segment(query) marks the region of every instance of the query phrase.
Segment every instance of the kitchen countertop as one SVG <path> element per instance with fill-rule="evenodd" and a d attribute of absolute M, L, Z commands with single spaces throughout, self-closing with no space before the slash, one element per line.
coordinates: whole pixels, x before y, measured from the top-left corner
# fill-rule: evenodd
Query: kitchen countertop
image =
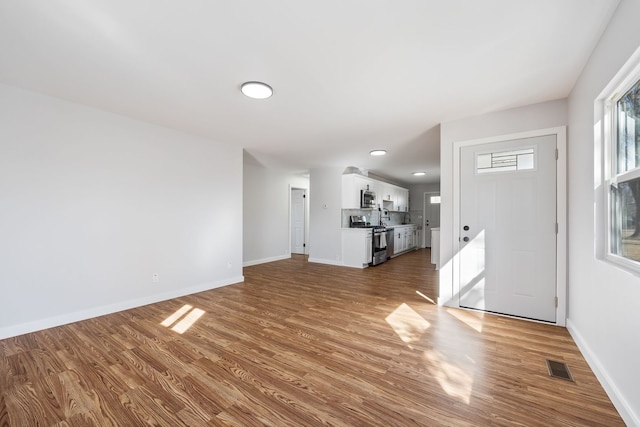
<path fill-rule="evenodd" d="M 415 224 L 395 224 L 391 225 L 387 225 L 385 226 L 387 230 L 396 228 L 415 227 L 420 227 Z M 373 228 L 371 227 L 342 227 L 342 230 L 370 230 Z"/>
<path fill-rule="evenodd" d="M 346 230 L 361 231 L 370 231 L 373 229 L 370 227 L 342 227 L 342 230 Z"/>

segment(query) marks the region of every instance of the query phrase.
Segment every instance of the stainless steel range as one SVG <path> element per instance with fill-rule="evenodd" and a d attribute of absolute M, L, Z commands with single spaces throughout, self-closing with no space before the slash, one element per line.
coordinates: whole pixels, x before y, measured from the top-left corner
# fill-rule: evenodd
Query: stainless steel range
<path fill-rule="evenodd" d="M 374 266 L 382 263 L 387 260 L 387 237 L 386 228 L 383 226 L 372 226 L 372 261 L 370 265 Z"/>

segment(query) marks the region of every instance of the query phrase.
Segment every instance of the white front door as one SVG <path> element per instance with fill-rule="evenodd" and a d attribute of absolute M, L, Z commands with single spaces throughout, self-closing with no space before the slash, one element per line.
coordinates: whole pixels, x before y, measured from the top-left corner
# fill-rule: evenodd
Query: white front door
<path fill-rule="evenodd" d="M 304 189 L 291 189 L 291 253 L 300 254 L 305 254 L 305 204 L 306 194 Z"/>
<path fill-rule="evenodd" d="M 430 248 L 432 247 L 431 238 L 431 229 L 436 228 L 440 226 L 440 193 L 434 193 L 424 193 L 424 214 L 423 229 L 424 247 Z M 422 245 L 422 241 L 418 243 Z"/>
<path fill-rule="evenodd" d="M 460 163 L 459 298 L 459 306 L 551 322 L 556 320 L 556 134 L 508 141 L 461 147 Z"/>

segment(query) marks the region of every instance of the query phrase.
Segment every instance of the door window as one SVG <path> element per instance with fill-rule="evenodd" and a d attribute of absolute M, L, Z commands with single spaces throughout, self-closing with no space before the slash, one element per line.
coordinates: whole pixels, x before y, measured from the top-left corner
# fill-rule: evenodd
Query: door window
<path fill-rule="evenodd" d="M 513 171 L 530 170 L 535 169 L 535 147 L 525 149 L 498 151 L 487 153 L 476 154 L 476 174 Z"/>

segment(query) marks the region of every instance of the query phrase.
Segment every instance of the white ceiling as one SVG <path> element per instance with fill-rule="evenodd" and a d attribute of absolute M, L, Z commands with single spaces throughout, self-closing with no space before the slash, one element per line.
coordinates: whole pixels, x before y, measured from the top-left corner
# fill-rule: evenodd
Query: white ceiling
<path fill-rule="evenodd" d="M 243 0 L 224 1 L 216 0 L 0 0 L 0 78 L 1 82 L 244 147 L 258 162 L 294 169 L 356 166 L 403 184 L 439 181 L 439 123 L 472 115 L 567 97 L 619 0 L 609 0 Z M 266 100 L 251 100 L 240 94 L 239 85 L 248 80 L 266 81 L 274 88 L 274 96 Z M 371 158 L 367 153 L 374 148 L 388 149 L 387 157 Z M 429 174 L 417 179 L 409 173 L 422 169 Z"/>

